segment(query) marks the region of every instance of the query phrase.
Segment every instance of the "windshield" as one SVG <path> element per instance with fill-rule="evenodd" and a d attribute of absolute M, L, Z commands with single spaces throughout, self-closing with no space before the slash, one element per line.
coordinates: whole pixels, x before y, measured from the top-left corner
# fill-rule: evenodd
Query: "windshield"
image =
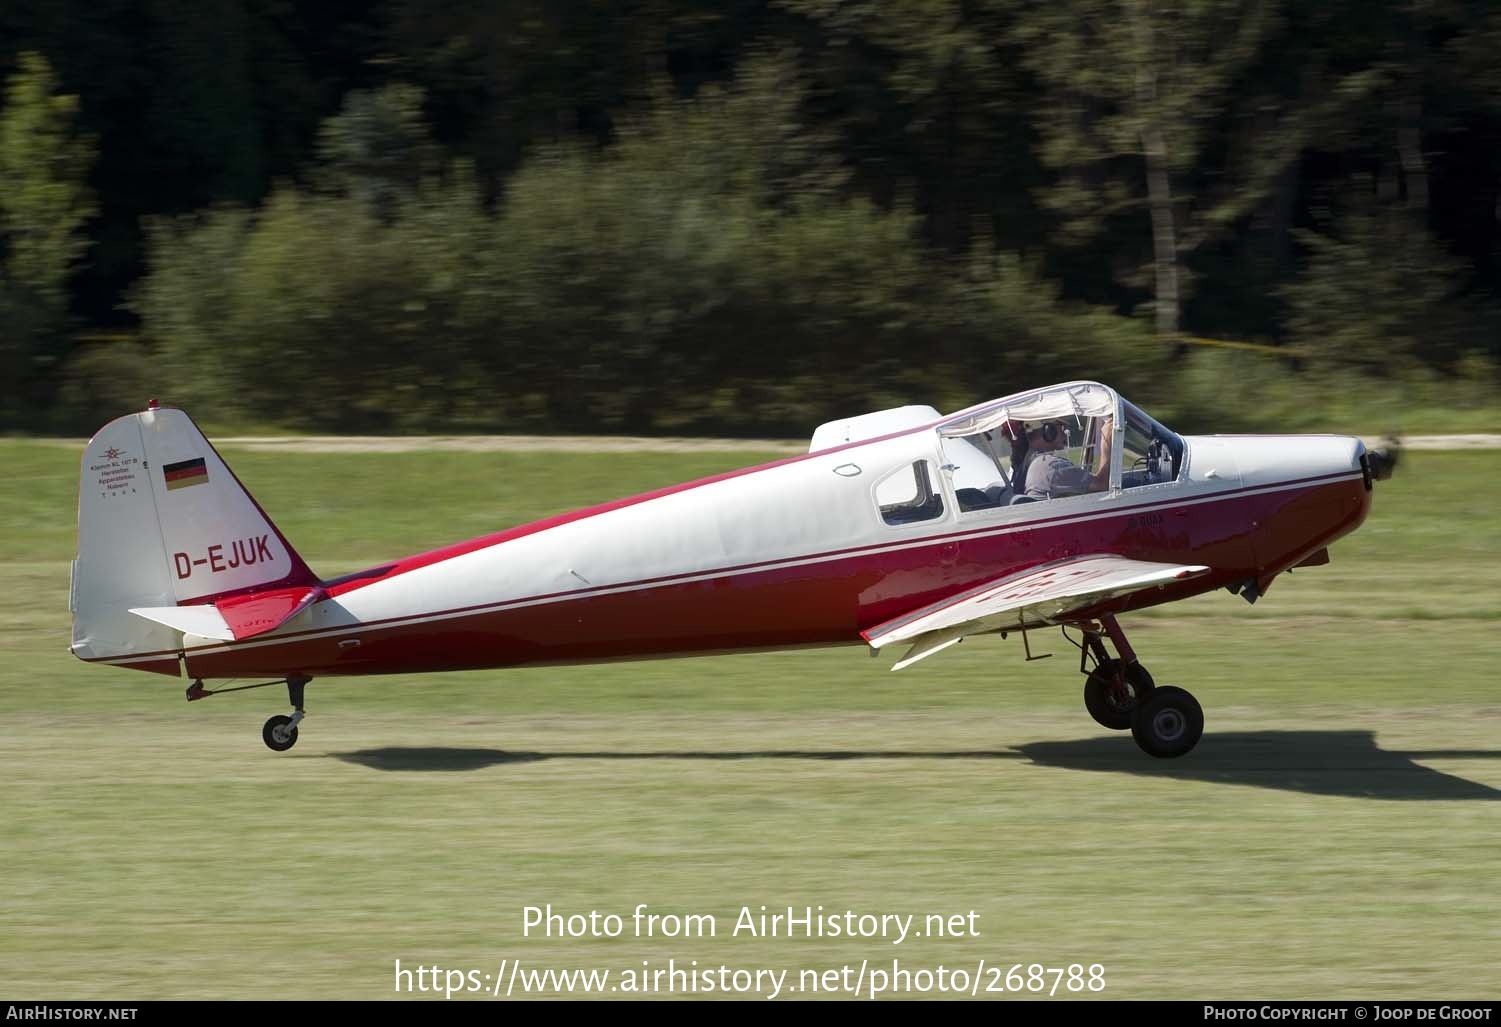
<path fill-rule="evenodd" d="M 1123 402 L 1125 429 L 1122 440 L 1123 448 L 1121 487 L 1127 489 L 1174 481 L 1181 471 L 1184 446 L 1181 438 L 1129 402 Z"/>

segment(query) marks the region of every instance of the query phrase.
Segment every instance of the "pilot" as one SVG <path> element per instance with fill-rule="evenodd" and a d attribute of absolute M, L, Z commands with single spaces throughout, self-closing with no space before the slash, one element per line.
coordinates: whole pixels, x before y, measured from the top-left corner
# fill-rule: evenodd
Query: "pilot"
<path fill-rule="evenodd" d="M 1079 495 L 1105 489 L 1109 484 L 1111 443 L 1113 435 L 1113 421 L 1107 417 L 1100 428 L 1098 467 L 1092 470 L 1076 466 L 1061 452 L 1068 444 L 1066 425 L 1058 421 L 1043 422 L 1030 430 L 1027 437 L 1029 446 L 1024 471 L 1025 494 L 1036 499 L 1043 499 Z"/>

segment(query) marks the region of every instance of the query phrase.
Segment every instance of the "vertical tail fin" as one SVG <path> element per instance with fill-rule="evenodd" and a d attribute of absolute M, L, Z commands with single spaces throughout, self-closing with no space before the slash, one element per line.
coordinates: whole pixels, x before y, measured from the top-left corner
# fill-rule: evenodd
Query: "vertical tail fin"
<path fill-rule="evenodd" d="M 71 590 L 74 616 L 72 649 L 77 656 L 176 675 L 182 633 L 129 613 L 132 607 L 162 607 L 207 603 L 266 589 L 318 585 L 318 580 L 191 420 L 180 409 L 154 408 L 111 421 L 88 443 L 82 462 L 78 517 L 78 552 Z"/>

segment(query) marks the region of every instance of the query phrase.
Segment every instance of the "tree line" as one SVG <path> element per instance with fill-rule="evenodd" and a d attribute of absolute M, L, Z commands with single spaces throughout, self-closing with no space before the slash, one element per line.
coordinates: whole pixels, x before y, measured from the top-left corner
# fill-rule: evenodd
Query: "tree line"
<path fill-rule="evenodd" d="M 341 430 L 491 429 L 801 433 L 815 420 L 908 401 L 949 406 L 1069 376 L 1105 379 L 1190 421 L 1247 420 L 1276 401 L 1299 417 L 1334 385 L 1356 391 L 1417 382 L 1429 396 L 1488 400 L 1501 354 L 1497 262 L 1501 215 L 1501 8 L 1475 0 L 1308 4 L 1285 0 L 649 0 L 629 5 L 523 0 L 498 5 L 392 0 L 293 5 L 274 0 L 11 0 L 0 24 L 0 426 L 29 431 L 81 428 L 156 395 L 223 420 Z M 1259 353 L 1198 348 L 1201 337 L 1259 342 Z"/>

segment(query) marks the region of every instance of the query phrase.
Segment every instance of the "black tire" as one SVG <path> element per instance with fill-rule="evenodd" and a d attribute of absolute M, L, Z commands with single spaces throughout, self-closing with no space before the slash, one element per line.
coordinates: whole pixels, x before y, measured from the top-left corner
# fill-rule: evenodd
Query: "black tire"
<path fill-rule="evenodd" d="M 1118 661 L 1111 659 L 1097 666 L 1087 679 L 1084 688 L 1084 699 L 1086 708 L 1094 720 L 1102 726 L 1112 730 L 1126 730 L 1132 728 L 1132 712 L 1153 693 L 1155 687 L 1150 675 L 1140 663 L 1133 662 L 1126 670 L 1126 683 L 1132 694 L 1123 702 L 1118 696 L 1114 687 Z"/>
<path fill-rule="evenodd" d="M 1134 740 L 1145 753 L 1158 758 L 1175 758 L 1185 755 L 1195 747 L 1203 733 L 1204 719 L 1201 705 L 1187 690 L 1173 686 L 1162 686 L 1154 689 L 1145 702 L 1139 705 L 1133 714 L 1131 727 Z"/>
<path fill-rule="evenodd" d="M 295 745 L 298 735 L 297 727 L 287 727 L 292 724 L 291 717 L 284 715 L 277 715 L 268 719 L 263 726 L 263 741 L 272 751 L 282 752 L 287 751 Z"/>

